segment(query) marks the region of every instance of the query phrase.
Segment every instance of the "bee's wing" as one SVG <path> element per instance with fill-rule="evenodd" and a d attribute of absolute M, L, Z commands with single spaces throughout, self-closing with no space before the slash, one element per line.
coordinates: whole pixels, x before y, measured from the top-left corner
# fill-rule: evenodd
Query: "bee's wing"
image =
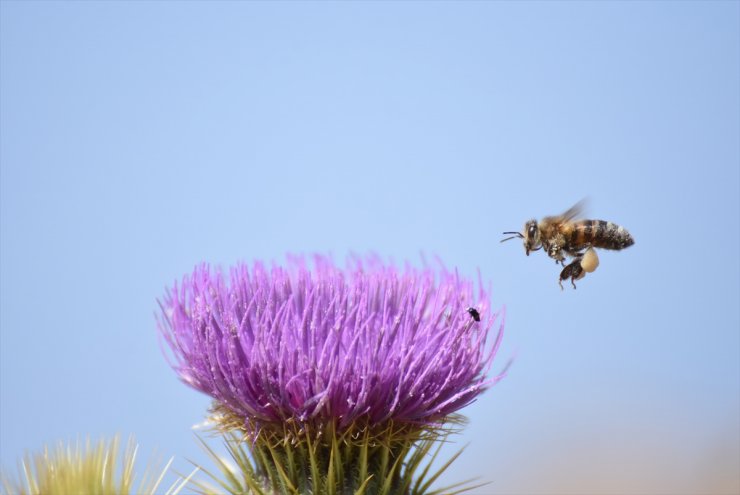
<path fill-rule="evenodd" d="M 563 219 L 568 221 L 576 219 L 582 216 L 586 209 L 588 201 L 586 198 L 583 198 L 567 210 L 562 214 L 560 215 Z"/>
<path fill-rule="evenodd" d="M 584 198 L 572 206 L 567 210 L 561 214 L 556 216 L 546 217 L 542 221 L 549 224 L 562 224 L 578 218 L 582 216 L 587 206 L 588 200 Z"/>

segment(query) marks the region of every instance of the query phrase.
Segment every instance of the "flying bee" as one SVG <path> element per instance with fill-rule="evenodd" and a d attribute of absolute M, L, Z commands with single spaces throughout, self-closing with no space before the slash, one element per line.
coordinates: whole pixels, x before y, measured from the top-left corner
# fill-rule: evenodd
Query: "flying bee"
<path fill-rule="evenodd" d="M 634 244 L 633 238 L 625 228 L 614 223 L 601 220 L 579 219 L 584 207 L 584 201 L 580 201 L 560 215 L 547 217 L 539 221 L 533 219 L 525 223 L 523 232 L 503 232 L 513 236 L 503 239 L 502 242 L 515 238 L 522 238 L 526 254 L 542 249 L 553 259 L 564 267 L 558 283 L 570 278 L 575 288 L 574 281 L 584 277 L 586 272 L 595 270 L 598 265 L 598 257 L 591 247 L 613 250 L 621 250 Z M 575 259 L 566 267 L 565 262 L 566 255 Z"/>

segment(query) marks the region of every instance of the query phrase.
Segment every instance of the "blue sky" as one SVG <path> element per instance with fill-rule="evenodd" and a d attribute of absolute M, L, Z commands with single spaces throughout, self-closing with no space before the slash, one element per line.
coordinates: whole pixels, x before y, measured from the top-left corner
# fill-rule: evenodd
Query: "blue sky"
<path fill-rule="evenodd" d="M 434 253 L 466 275 L 480 274 L 493 285 L 492 304 L 507 307 L 507 329 L 499 363 L 516 354 L 509 376 L 465 411 L 471 422 L 455 446 L 470 445 L 444 480 L 451 482 L 477 475 L 492 483 L 474 493 L 733 493 L 740 489 L 740 138 L 740 4 L 736 2 L 463 3 L 1 2 L 0 9 L 0 466 L 12 469 L 23 452 L 59 440 L 134 432 L 143 451 L 177 456 L 176 466 L 187 471 L 186 459 L 205 460 L 189 428 L 202 420 L 208 400 L 177 381 L 158 348 L 153 314 L 163 289 L 201 261 L 224 265 L 257 259 L 282 260 L 285 253 L 329 252 L 341 260 L 348 252 L 373 252 L 400 261 Z M 520 229 L 527 219 L 558 213 L 585 196 L 590 198 L 589 216 L 623 224 L 637 240 L 627 251 L 602 253 L 600 268 L 572 290 L 559 291 L 556 265 L 539 251 L 527 258 L 518 240 L 500 245 L 501 231 Z"/>

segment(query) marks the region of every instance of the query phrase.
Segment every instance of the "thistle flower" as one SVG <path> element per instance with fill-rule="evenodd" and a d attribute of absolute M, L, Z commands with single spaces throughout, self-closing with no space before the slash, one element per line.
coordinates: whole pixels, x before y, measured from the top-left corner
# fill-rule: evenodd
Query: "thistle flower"
<path fill-rule="evenodd" d="M 134 491 L 134 466 L 138 447 L 131 437 L 120 460 L 120 473 L 118 469 L 119 439 L 116 435 L 111 441 L 101 440 L 93 444 L 88 438 L 83 447 L 78 441 L 76 445 L 65 445 L 61 443 L 54 448 L 45 447 L 41 454 L 27 455 L 21 464 L 22 482 L 14 484 L 8 476 L 3 476 L 4 491 L 9 495 L 70 495 L 98 495 L 155 494 L 172 461 L 154 478 L 148 468 L 138 486 Z M 166 495 L 175 495 L 188 483 L 189 479 L 176 481 L 167 491 Z"/>
<path fill-rule="evenodd" d="M 402 271 L 375 258 L 351 260 L 343 271 L 325 257 L 315 256 L 312 271 L 304 258 L 291 259 L 288 267 L 240 264 L 225 274 L 202 264 L 165 294 L 158 326 L 174 357 L 171 364 L 184 383 L 214 398 L 214 417 L 222 430 L 240 429 L 258 451 L 261 438 L 269 445 L 306 442 L 320 445 L 324 434 L 327 460 L 331 455 L 331 443 L 338 438 L 348 445 L 359 438 L 371 443 L 387 434 L 385 445 L 407 445 L 388 454 L 397 456 L 442 427 L 461 409 L 503 376 L 486 377 L 501 340 L 503 321 L 492 345 L 486 345 L 487 336 L 500 314 L 490 311 L 487 294 L 481 286 L 475 294 L 473 283 L 448 270 L 417 269 L 407 265 Z M 480 323 L 473 318 L 467 309 L 472 306 L 480 312 Z M 257 471 L 264 475 L 270 467 L 258 462 Z M 310 475 L 311 459 L 304 460 Z"/>

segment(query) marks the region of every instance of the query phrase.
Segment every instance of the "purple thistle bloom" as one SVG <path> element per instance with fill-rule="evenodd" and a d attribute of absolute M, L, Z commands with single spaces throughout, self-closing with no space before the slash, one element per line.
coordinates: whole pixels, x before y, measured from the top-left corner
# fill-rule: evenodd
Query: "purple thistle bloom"
<path fill-rule="evenodd" d="M 490 312 L 487 293 L 480 287 L 475 298 L 472 282 L 446 270 L 417 269 L 407 266 L 403 271 L 374 259 L 352 260 L 345 271 L 335 266 L 327 257 L 315 256 L 312 271 L 302 258 L 290 260 L 289 268 L 239 265 L 229 270 L 228 281 L 222 272 L 203 264 L 168 292 L 161 303 L 162 313 L 158 326 L 174 355 L 173 367 L 184 382 L 208 395 L 239 418 L 256 426 L 292 420 L 301 424 L 325 424 L 333 421 L 341 431 L 358 422 L 372 426 L 390 421 L 427 426 L 437 425 L 447 416 L 473 401 L 481 392 L 504 376 L 486 377 L 503 335 L 503 317 L 499 323 L 495 341 L 488 347 L 485 339 L 500 314 Z M 474 305 L 482 319 L 477 323 L 468 311 Z"/>

